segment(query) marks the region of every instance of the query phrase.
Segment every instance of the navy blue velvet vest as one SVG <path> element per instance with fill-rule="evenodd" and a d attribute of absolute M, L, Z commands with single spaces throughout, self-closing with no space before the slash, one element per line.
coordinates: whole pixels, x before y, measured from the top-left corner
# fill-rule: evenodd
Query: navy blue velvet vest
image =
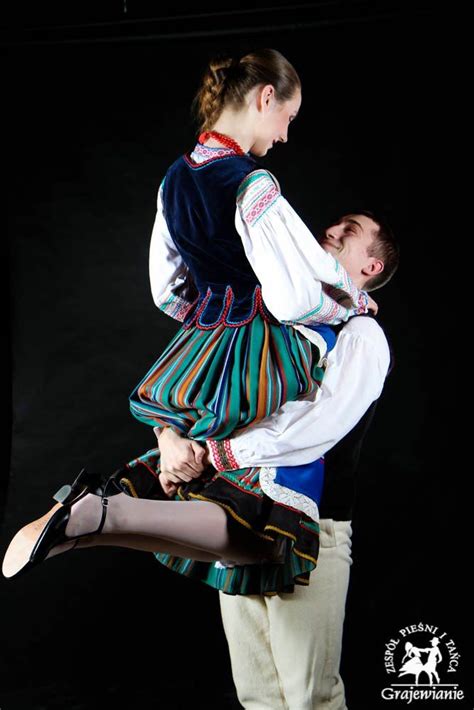
<path fill-rule="evenodd" d="M 216 328 L 219 324 L 235 327 L 248 323 L 258 312 L 266 320 L 274 324 L 280 323 L 266 307 L 261 296 L 261 285 L 246 256 L 241 239 L 234 224 L 237 192 L 241 181 L 251 172 L 262 167 L 250 153 L 243 155 L 231 154 L 195 163 L 187 152 L 176 160 L 166 171 L 163 187 L 163 209 L 169 232 L 178 250 L 189 269 L 197 290 L 193 305 L 186 315 L 182 327 L 186 329 L 195 326 L 202 329 Z M 334 348 L 336 337 L 328 324 L 317 324 L 309 327 L 319 332 L 326 341 L 328 351 Z"/>
<path fill-rule="evenodd" d="M 259 312 L 267 321 L 279 323 L 266 308 L 261 298 L 259 281 L 246 256 L 241 240 L 234 223 L 238 187 L 247 174 L 260 167 L 250 154 L 241 155 L 233 154 L 224 157 L 212 158 L 196 165 L 187 153 L 178 158 L 167 170 L 163 187 L 163 206 L 165 219 L 175 245 L 189 269 L 198 292 L 196 300 L 183 322 L 184 329 L 194 325 L 201 328 L 213 328 L 222 323 L 228 326 L 238 326 L 250 321 Z"/>

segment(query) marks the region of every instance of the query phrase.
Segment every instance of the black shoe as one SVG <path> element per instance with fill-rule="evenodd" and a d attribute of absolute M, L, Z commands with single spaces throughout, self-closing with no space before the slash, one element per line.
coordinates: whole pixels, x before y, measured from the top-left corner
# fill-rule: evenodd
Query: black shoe
<path fill-rule="evenodd" d="M 78 475 L 72 484 L 67 484 L 61 487 L 52 497 L 59 502 L 63 504 L 77 500 L 81 492 L 88 491 L 93 487 L 96 487 L 99 481 L 98 474 L 90 472 L 83 468 Z"/>
<path fill-rule="evenodd" d="M 65 485 L 56 492 L 53 498 L 62 504 L 51 516 L 31 548 L 31 531 L 28 537 L 24 531 L 27 526 L 23 527 L 11 541 L 4 558 L 2 568 L 3 575 L 7 578 L 17 577 L 46 559 L 48 554 L 52 548 L 65 542 L 76 541 L 82 537 L 99 534 L 104 526 L 109 496 L 124 492 L 117 479 L 118 470 L 104 481 L 99 475 L 82 469 L 80 473 L 72 485 Z M 75 536 L 66 536 L 65 531 L 70 515 L 72 505 L 89 493 L 93 493 L 102 497 L 102 516 L 97 530 Z M 18 554 L 25 551 L 26 561 L 20 568 L 15 570 L 16 565 L 12 561 Z M 13 574 L 8 574 L 13 566 Z"/>

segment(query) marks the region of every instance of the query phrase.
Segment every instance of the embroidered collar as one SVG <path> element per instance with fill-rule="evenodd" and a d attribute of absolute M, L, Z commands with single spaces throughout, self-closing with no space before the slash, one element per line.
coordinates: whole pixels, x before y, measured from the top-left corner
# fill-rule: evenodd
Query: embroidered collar
<path fill-rule="evenodd" d="M 191 167 L 195 167 L 210 163 L 220 159 L 236 156 L 237 154 L 233 148 L 225 147 L 224 146 L 214 147 L 207 146 L 197 141 L 197 142 L 193 150 L 186 153 L 183 156 L 186 161 Z M 249 150 L 245 155 L 247 157 L 253 158 L 252 157 Z"/>

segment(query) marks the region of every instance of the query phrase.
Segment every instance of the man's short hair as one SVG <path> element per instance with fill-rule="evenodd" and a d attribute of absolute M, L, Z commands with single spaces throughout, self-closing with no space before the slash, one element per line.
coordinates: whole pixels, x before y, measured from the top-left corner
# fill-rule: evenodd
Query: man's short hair
<path fill-rule="evenodd" d="M 374 221 L 378 226 L 378 230 L 374 231 L 374 238 L 372 243 L 367 250 L 368 255 L 379 259 L 383 261 L 384 267 L 383 271 L 368 279 L 362 289 L 368 292 L 373 291 L 385 285 L 392 277 L 396 271 L 399 265 L 400 247 L 392 229 L 388 222 L 386 217 L 381 213 L 367 210 L 355 210 L 350 214 L 360 214 L 368 217 Z"/>

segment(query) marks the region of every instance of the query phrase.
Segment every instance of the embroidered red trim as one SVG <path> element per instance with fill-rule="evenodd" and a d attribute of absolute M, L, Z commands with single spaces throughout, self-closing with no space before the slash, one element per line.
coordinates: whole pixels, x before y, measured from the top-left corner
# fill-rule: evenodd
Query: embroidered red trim
<path fill-rule="evenodd" d="M 213 464 L 214 468 L 218 471 L 223 471 L 225 470 L 219 453 L 219 449 L 217 445 L 217 441 L 211 439 L 207 440 L 210 446 L 213 460 Z"/>
<path fill-rule="evenodd" d="M 237 469 L 239 468 L 239 465 L 233 453 L 231 444 L 231 440 L 227 439 L 225 439 L 224 441 L 223 439 L 224 448 L 227 455 L 228 460 L 232 467 L 232 468 Z"/>
<path fill-rule="evenodd" d="M 212 289 L 208 287 L 205 297 L 189 322 L 183 325 L 184 330 L 188 329 L 194 325 L 199 329 L 206 330 L 210 330 L 222 325 L 229 327 L 240 327 L 248 323 L 255 318 L 258 312 L 264 320 L 270 323 L 272 322 L 266 311 L 261 294 L 261 286 L 256 284 L 252 298 L 252 310 L 248 318 L 238 322 L 228 321 L 227 317 L 235 297 L 231 286 L 227 285 L 226 289 L 224 306 L 217 321 L 208 325 L 200 323 L 200 317 L 207 305 L 212 295 Z"/>
<path fill-rule="evenodd" d="M 230 439 L 218 440 L 208 439 L 207 441 L 211 449 L 211 453 L 213 461 L 213 465 L 216 470 L 221 471 L 235 470 L 240 468 L 240 467 L 233 453 Z"/>

